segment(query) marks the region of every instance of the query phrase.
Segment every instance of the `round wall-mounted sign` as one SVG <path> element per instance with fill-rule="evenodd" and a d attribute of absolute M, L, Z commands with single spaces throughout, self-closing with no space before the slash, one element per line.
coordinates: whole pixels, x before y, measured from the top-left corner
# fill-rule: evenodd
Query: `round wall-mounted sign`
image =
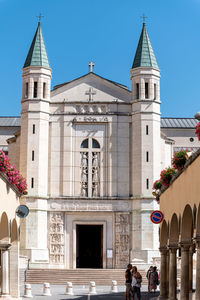
<path fill-rule="evenodd" d="M 152 212 L 152 213 L 150 217 L 151 221 L 156 224 L 158 224 L 162 222 L 164 217 L 163 213 L 160 211 L 159 210 Z"/>
<path fill-rule="evenodd" d="M 29 208 L 25 205 L 21 205 L 19 206 L 18 206 L 16 210 L 16 214 L 19 218 L 23 218 L 27 217 L 27 216 L 29 213 Z"/>

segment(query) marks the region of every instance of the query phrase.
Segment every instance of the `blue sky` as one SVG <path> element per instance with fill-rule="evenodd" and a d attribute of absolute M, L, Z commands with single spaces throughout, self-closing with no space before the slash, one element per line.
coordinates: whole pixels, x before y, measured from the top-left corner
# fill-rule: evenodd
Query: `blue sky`
<path fill-rule="evenodd" d="M 130 71 L 142 27 L 142 20 L 140 16 L 144 13 L 148 16 L 147 27 L 161 72 L 161 105 L 162 116 L 181 117 L 193 117 L 196 112 L 200 110 L 200 0 L 56 0 L 0 0 L 0 36 L 1 40 L 0 55 L 1 116 L 7 116 L 20 115 L 21 104 L 22 68 L 37 26 L 37 16 L 40 12 L 45 16 L 42 20 L 42 27 L 49 58 L 53 73 L 52 86 L 71 80 L 88 73 L 88 62 L 92 60 L 95 62 L 95 73 L 126 85 L 130 88 Z"/>

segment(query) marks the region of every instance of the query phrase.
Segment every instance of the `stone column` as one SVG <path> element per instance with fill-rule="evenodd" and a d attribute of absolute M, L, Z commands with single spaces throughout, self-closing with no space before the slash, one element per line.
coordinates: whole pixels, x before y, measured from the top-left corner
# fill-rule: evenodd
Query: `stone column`
<path fill-rule="evenodd" d="M 189 300 L 189 251 L 191 244 L 185 243 L 181 243 L 181 284 L 180 299 L 183 300 Z"/>
<path fill-rule="evenodd" d="M 169 251 L 167 251 L 167 259 L 166 257 L 167 261 L 167 268 L 166 279 L 166 283 L 167 295 L 169 295 Z"/>
<path fill-rule="evenodd" d="M 161 257 L 160 274 L 160 294 L 159 299 L 166 299 L 168 295 L 167 284 L 167 273 L 168 269 L 167 262 L 167 255 L 168 251 L 166 247 L 162 247 L 158 250 L 160 250 Z"/>
<path fill-rule="evenodd" d="M 189 291 L 192 292 L 193 284 L 193 260 L 194 246 L 192 245 L 189 249 Z"/>
<path fill-rule="evenodd" d="M 196 298 L 194 299 L 199 300 L 200 300 L 200 236 L 199 239 L 196 240 Z"/>
<path fill-rule="evenodd" d="M 1 291 L 1 296 L 5 297 L 9 297 L 9 254 L 7 249 L 2 249 L 1 252 L 1 262 L 2 274 Z"/>
<path fill-rule="evenodd" d="M 177 246 L 169 246 L 169 298 L 167 299 L 172 300 L 176 300 L 177 298 L 177 254 Z"/>

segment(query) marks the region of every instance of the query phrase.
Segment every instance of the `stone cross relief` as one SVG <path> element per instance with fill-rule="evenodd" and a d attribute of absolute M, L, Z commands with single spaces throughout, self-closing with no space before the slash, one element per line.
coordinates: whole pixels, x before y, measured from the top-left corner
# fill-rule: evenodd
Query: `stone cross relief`
<path fill-rule="evenodd" d="M 93 95 L 97 94 L 96 93 L 96 90 L 95 92 L 91 86 L 88 91 L 84 92 L 86 93 L 84 94 L 89 96 L 89 100 L 88 98 L 89 101 L 93 101 Z"/>

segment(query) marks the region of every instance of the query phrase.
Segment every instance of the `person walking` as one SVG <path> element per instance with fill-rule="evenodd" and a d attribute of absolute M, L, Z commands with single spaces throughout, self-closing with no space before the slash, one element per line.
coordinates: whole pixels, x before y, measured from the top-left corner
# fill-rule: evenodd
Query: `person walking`
<path fill-rule="evenodd" d="M 142 278 L 141 274 L 137 271 L 137 267 L 135 265 L 132 269 L 132 294 L 133 298 L 132 299 L 134 300 L 135 293 L 137 295 L 137 299 L 140 300 L 141 300 L 141 294 L 140 290 L 141 286 Z"/>
<path fill-rule="evenodd" d="M 125 285 L 126 285 L 125 300 L 131 300 L 131 291 L 132 275 L 132 271 L 131 273 L 132 268 L 132 264 L 128 264 L 127 267 L 125 274 L 125 280 L 126 278 Z"/>
<path fill-rule="evenodd" d="M 155 267 L 153 267 L 153 271 L 151 272 L 150 273 L 150 291 L 151 293 L 153 289 L 154 292 L 154 294 L 157 288 L 157 285 L 159 285 L 158 275 L 157 268 Z"/>
<path fill-rule="evenodd" d="M 150 292 L 150 274 L 153 270 L 153 266 L 150 266 L 150 267 L 147 272 L 146 275 L 146 277 L 148 281 L 148 292 Z"/>

